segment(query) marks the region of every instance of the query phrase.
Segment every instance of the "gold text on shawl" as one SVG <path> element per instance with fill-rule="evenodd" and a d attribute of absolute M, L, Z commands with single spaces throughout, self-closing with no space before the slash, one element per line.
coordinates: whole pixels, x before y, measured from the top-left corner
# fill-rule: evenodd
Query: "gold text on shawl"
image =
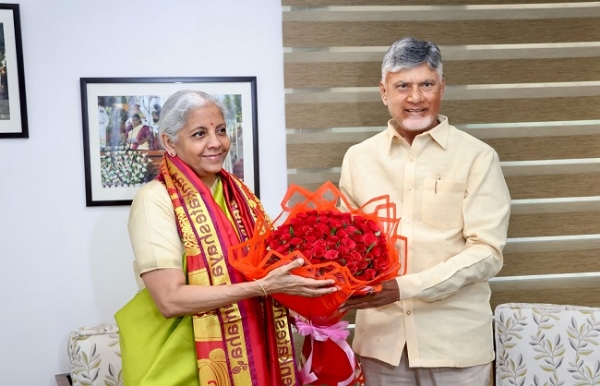
<path fill-rule="evenodd" d="M 248 234 L 244 226 L 242 219 L 242 216 L 239 207 L 236 202 L 232 202 L 231 208 L 232 216 L 237 225 L 237 229 L 241 234 L 241 240 L 247 240 L 248 238 Z"/>
<path fill-rule="evenodd" d="M 198 237 L 198 243 L 208 262 L 213 285 L 226 285 L 231 284 L 231 279 L 228 274 L 227 266 L 224 257 L 224 250 L 219 241 L 214 222 L 208 213 L 207 205 L 201 199 L 199 194 L 185 196 L 186 205 L 190 209 L 189 214 Z M 225 336 L 223 337 L 227 352 L 237 361 L 230 362 L 232 375 L 235 384 L 249 384 L 250 374 L 248 365 L 249 361 L 247 354 L 246 340 L 243 333 L 242 319 L 238 305 L 234 303 L 219 309 L 224 325 L 222 331 Z M 202 319 L 193 319 L 199 328 L 203 323 Z M 214 335 L 218 334 L 219 327 L 214 326 Z M 209 330 L 209 326 L 205 325 Z"/>
<path fill-rule="evenodd" d="M 277 355 L 279 363 L 282 385 L 297 385 L 296 374 L 294 368 L 295 364 L 294 363 L 293 351 L 290 334 L 287 309 L 280 303 L 274 300 L 272 310 L 274 318 L 274 322 L 276 331 Z"/>
<path fill-rule="evenodd" d="M 223 256 L 216 244 L 217 236 L 213 224 L 209 220 L 204 211 L 203 205 L 196 195 L 187 197 L 190 210 L 190 216 L 194 221 L 194 225 L 196 229 L 200 243 L 209 259 L 213 276 L 219 277 L 224 275 L 224 266 L 220 264 L 223 259 Z"/>
<path fill-rule="evenodd" d="M 223 320 L 226 326 L 225 331 L 226 335 L 225 339 L 231 356 L 237 359 L 245 359 L 245 342 L 241 338 L 239 327 L 236 322 L 240 320 L 240 315 L 237 308 L 232 305 L 221 307 Z"/>

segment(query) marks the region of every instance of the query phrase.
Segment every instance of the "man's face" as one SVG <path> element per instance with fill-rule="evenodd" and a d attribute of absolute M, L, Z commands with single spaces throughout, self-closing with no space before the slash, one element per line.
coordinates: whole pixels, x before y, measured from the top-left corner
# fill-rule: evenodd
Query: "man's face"
<path fill-rule="evenodd" d="M 399 130 L 423 132 L 437 126 L 437 118 L 445 85 L 443 80 L 436 71 L 430 69 L 426 63 L 414 68 L 387 74 L 384 82 L 380 82 L 380 92 L 383 103 L 386 105 L 391 116 L 399 124 Z"/>

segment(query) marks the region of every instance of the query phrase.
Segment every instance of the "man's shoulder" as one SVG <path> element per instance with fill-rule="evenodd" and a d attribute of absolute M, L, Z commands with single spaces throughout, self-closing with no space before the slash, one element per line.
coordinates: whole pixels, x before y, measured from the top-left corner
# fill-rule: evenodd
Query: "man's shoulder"
<path fill-rule="evenodd" d="M 386 127 L 385 129 L 367 138 L 362 141 L 351 146 L 350 149 L 360 149 L 362 150 L 375 147 L 377 148 L 381 148 L 381 144 L 389 141 L 389 137 L 388 128 Z"/>
<path fill-rule="evenodd" d="M 492 150 L 493 148 L 488 144 L 482 140 L 474 136 L 473 135 L 455 127 L 449 124 L 450 140 L 454 139 L 455 141 L 465 143 L 469 148 L 481 150 Z"/>

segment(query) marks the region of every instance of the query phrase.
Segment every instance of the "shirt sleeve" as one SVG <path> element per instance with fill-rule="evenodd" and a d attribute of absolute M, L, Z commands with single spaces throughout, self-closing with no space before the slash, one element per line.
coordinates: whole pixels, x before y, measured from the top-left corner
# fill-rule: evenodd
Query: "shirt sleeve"
<path fill-rule="evenodd" d="M 355 208 L 359 207 L 355 201 L 353 197 L 352 182 L 352 178 L 351 173 L 352 167 L 351 154 L 352 148 L 350 148 L 344 156 L 341 168 L 341 172 L 339 186 L 340 191 L 351 206 Z M 338 204 L 339 209 L 343 211 L 347 211 L 348 209 L 343 201 L 340 201 Z"/>
<path fill-rule="evenodd" d="M 400 300 L 415 299 L 428 302 L 440 300 L 456 294 L 460 289 L 472 283 L 487 281 L 499 272 L 503 264 L 502 249 L 506 243 L 511 201 L 508 189 L 500 165 L 497 153 L 491 148 L 477 157 L 468 176 L 467 189 L 463 203 L 463 214 L 464 224 L 462 232 L 465 240 L 464 249 L 459 253 L 423 271 L 398 277 L 397 281 L 400 289 Z"/>
<path fill-rule="evenodd" d="M 182 258 L 184 251 L 178 231 L 172 202 L 165 187 L 159 181 L 151 181 L 140 189 L 133 200 L 129 214 L 128 231 L 135 258 L 134 269 L 137 275 L 157 269 L 170 268 L 182 269 Z"/>

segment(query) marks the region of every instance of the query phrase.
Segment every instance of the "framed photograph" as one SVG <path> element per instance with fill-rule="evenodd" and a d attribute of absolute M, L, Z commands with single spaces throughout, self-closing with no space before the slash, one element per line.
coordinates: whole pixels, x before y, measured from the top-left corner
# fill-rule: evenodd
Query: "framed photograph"
<path fill-rule="evenodd" d="M 170 78 L 80 78 L 82 105 L 86 202 L 86 206 L 129 205 L 140 186 L 155 178 L 164 151 L 159 147 L 158 122 L 163 104 L 170 95 L 181 89 L 189 89 L 207 92 L 218 98 L 226 108 L 227 112 L 225 119 L 231 144 L 230 150 L 223 167 L 242 179 L 259 196 L 258 138 L 256 92 L 256 77 L 194 77 Z"/>
<path fill-rule="evenodd" d="M 0 4 L 0 138 L 28 138 L 28 128 L 23 58 L 19 6 L 18 4 Z"/>

